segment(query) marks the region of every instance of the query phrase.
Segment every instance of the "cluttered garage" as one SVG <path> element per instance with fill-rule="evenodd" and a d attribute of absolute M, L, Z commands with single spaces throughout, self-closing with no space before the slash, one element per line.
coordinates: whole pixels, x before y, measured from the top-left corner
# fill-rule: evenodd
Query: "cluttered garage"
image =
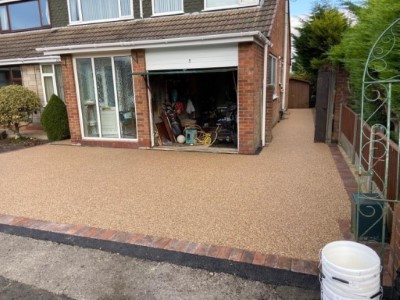
<path fill-rule="evenodd" d="M 154 147 L 174 150 L 220 152 L 237 152 L 238 136 L 238 126 L 237 117 L 238 113 L 237 72 L 237 46 L 223 47 L 210 47 L 213 49 L 182 49 L 170 51 L 166 50 L 156 53 L 150 51 L 146 53 L 148 89 L 151 95 L 151 115 L 154 140 Z M 162 59 L 158 58 L 162 55 Z"/>
<path fill-rule="evenodd" d="M 190 147 L 199 150 L 210 147 L 215 148 L 225 148 L 236 149 L 237 145 L 237 94 L 236 89 L 237 73 L 236 69 L 218 69 L 216 70 L 203 70 L 156 72 L 150 76 L 150 84 L 152 96 L 153 126 L 156 146 L 174 146 L 182 149 Z"/>

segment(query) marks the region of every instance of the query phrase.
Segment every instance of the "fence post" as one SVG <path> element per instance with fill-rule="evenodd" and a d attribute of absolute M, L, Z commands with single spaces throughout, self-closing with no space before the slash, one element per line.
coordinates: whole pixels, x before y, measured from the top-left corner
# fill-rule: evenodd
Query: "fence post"
<path fill-rule="evenodd" d="M 340 103 L 339 121 L 338 136 L 338 144 L 341 145 L 341 139 L 342 131 L 341 133 L 342 125 L 342 115 L 343 107 L 343 103 Z"/>
<path fill-rule="evenodd" d="M 359 114 L 355 114 L 353 130 L 353 137 L 351 153 L 351 160 L 352 164 L 355 164 L 356 144 L 357 139 L 357 135 L 359 120 Z M 361 128 L 360 129 L 361 131 Z"/>

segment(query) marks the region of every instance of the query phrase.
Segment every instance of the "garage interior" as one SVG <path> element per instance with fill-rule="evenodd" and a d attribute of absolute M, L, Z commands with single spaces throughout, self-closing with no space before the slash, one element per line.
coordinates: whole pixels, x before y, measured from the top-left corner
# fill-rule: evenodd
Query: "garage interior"
<path fill-rule="evenodd" d="M 237 81 L 237 67 L 227 68 L 180 70 L 172 70 L 152 71 L 147 74 L 151 96 L 154 143 L 154 147 L 170 150 L 221 152 L 228 152 L 237 153 L 238 131 L 237 116 L 238 112 Z"/>

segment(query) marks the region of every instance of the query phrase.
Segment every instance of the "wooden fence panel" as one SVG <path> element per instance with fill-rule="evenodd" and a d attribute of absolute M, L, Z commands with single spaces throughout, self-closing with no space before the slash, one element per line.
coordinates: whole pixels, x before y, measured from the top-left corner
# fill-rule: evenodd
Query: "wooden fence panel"
<path fill-rule="evenodd" d="M 346 106 L 343 106 L 342 110 L 341 123 L 342 121 L 341 128 L 342 132 L 341 133 L 346 137 L 348 141 L 353 142 L 354 134 L 354 129 L 356 115 L 355 114 L 351 109 Z"/>
<path fill-rule="evenodd" d="M 360 122 L 355 123 L 355 119 L 359 117 L 349 108 L 343 105 L 341 121 L 341 132 L 354 147 L 357 154 L 360 152 Z M 396 199 L 396 183 L 400 184 L 397 180 L 397 174 L 398 146 L 391 140 L 389 150 L 388 186 L 387 198 L 392 200 Z M 386 142 L 386 137 L 382 137 L 381 143 L 375 143 L 374 151 L 375 151 L 374 157 L 376 157 L 374 161 L 375 165 L 373 170 L 376 175 L 374 175 L 373 179 L 378 188 L 382 190 L 383 186 L 382 181 L 378 180 L 378 176 L 384 180 L 385 172 L 385 161 L 378 161 L 384 154 Z M 368 168 L 369 147 L 367 144 L 363 149 L 362 153 L 363 153 L 362 165 L 364 169 Z M 364 128 L 363 144 L 364 146 L 370 137 L 371 129 L 367 124 Z M 357 123 L 357 130 L 353 127 Z M 356 132 L 356 136 L 354 140 L 354 132 Z M 355 145 L 353 145 L 353 141 L 355 141 Z M 400 197 L 400 192 L 398 196 Z"/>

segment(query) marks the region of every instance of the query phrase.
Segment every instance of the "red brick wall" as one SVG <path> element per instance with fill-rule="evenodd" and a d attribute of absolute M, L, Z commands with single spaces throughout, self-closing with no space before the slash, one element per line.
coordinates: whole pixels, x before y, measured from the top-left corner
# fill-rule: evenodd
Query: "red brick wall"
<path fill-rule="evenodd" d="M 145 77 L 138 75 L 133 76 L 135 93 L 136 108 L 137 120 L 137 127 L 139 143 L 139 147 L 151 147 L 151 133 L 150 124 L 149 103 L 147 87 Z M 138 50 L 132 50 L 132 56 L 133 72 L 146 72 L 145 50 L 140 49 Z"/>
<path fill-rule="evenodd" d="M 273 89 L 269 88 L 267 88 L 266 103 L 266 113 L 265 118 L 266 116 L 266 122 L 265 127 L 266 125 L 265 135 L 265 139 L 266 143 L 270 143 L 272 141 L 273 137 L 272 133 L 272 129 L 274 125 L 274 112 L 273 114 L 275 103 L 276 105 L 277 101 L 273 101 Z"/>
<path fill-rule="evenodd" d="M 64 97 L 65 103 L 67 107 L 68 116 L 71 138 L 71 143 L 81 143 L 82 138 L 80 126 L 79 115 L 78 102 L 74 77 L 73 64 L 72 55 L 61 55 L 61 60 L 62 72 L 64 87 Z"/>
<path fill-rule="evenodd" d="M 263 48 L 255 43 L 241 43 L 239 46 L 239 60 L 238 79 L 239 113 L 238 117 L 239 121 L 239 153 L 244 154 L 254 154 L 261 145 L 262 92 L 263 70 L 263 59 L 264 55 Z"/>
<path fill-rule="evenodd" d="M 339 67 L 336 71 L 336 84 L 335 88 L 336 90 L 334 102 L 334 117 L 333 124 L 332 141 L 338 141 L 339 137 L 340 110 L 340 104 L 347 104 L 351 95 L 348 86 L 348 75 L 343 67 Z"/>

